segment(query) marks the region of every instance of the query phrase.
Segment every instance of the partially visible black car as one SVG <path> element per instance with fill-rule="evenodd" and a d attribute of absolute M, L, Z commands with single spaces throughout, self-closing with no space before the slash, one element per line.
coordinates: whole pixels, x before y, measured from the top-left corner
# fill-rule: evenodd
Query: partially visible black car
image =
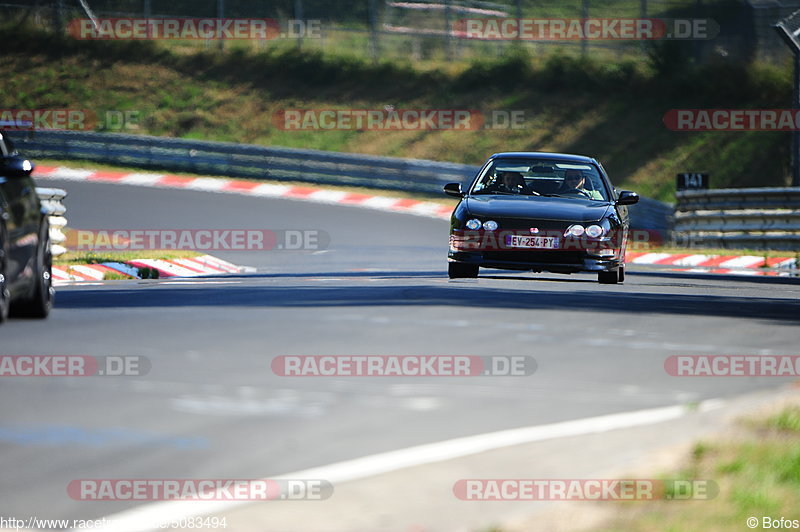
<path fill-rule="evenodd" d="M 450 183 L 443 188 L 446 194 L 461 198 L 451 217 L 448 273 L 450 278 L 478 277 L 479 268 L 489 268 L 561 273 L 596 272 L 600 283 L 615 284 L 624 280 L 625 256 L 629 227 L 628 205 L 639 202 L 638 194 L 628 191 L 616 191 L 601 164 L 593 158 L 576 155 L 534 152 L 513 152 L 492 155 L 481 169 L 467 191 L 463 192 L 460 183 Z"/>
<path fill-rule="evenodd" d="M 47 317 L 52 307 L 54 292 L 51 279 L 52 261 L 50 246 L 48 217 L 40 202 L 31 173 L 35 166 L 18 153 L 6 135 L 0 130 L 0 322 L 6 321 L 10 310 L 13 315 L 40 318 Z"/>

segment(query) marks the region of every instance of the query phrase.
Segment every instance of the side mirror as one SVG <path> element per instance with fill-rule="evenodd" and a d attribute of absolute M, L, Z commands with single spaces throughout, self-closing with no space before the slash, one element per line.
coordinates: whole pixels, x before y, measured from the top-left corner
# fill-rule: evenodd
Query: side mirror
<path fill-rule="evenodd" d="M 630 191 L 620 191 L 618 199 L 616 203 L 619 205 L 630 205 L 638 203 L 639 199 L 639 195 L 637 193 Z"/>
<path fill-rule="evenodd" d="M 449 183 L 444 186 L 443 190 L 446 195 L 456 197 L 462 198 L 465 194 L 462 192 L 461 183 Z"/>
<path fill-rule="evenodd" d="M 3 176 L 11 178 L 18 177 L 25 177 L 30 176 L 35 167 L 35 165 L 26 159 L 18 157 L 7 157 L 2 162 L 1 172 Z"/>

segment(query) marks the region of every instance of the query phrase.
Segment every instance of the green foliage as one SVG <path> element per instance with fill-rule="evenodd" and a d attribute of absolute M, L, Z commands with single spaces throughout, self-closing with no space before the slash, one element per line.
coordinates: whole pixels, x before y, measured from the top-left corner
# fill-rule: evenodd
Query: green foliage
<path fill-rule="evenodd" d="M 675 172 L 710 171 L 713 186 L 781 186 L 789 182 L 788 132 L 673 132 L 661 121 L 668 110 L 686 108 L 780 108 L 789 106 L 792 83 L 789 67 L 718 58 L 699 65 L 687 57 L 688 50 L 665 43 L 661 52 L 652 52 L 650 61 L 575 56 L 561 53 L 533 55 L 523 47 L 511 46 L 502 57 L 459 63 L 425 63 L 425 67 L 405 61 L 371 61 L 351 55 L 339 55 L 311 49 L 277 45 L 255 51 L 242 48 L 218 50 L 171 47 L 151 42 L 123 41 L 74 41 L 35 31 L 11 29 L 8 33 L 0 70 L 14 74 L 0 77 L 0 88 L 6 108 L 66 108 L 133 110 L 140 114 L 140 129 L 135 133 L 444 160 L 480 164 L 490 152 L 526 149 L 590 154 L 603 161 L 616 185 L 667 201 L 673 200 Z M 403 108 L 476 109 L 489 116 L 494 110 L 523 110 L 527 118 L 525 128 L 517 130 L 391 132 L 371 131 L 285 131 L 272 126 L 271 115 L 277 110 L 293 108 L 340 109 L 381 109 L 388 105 Z"/>
<path fill-rule="evenodd" d="M 780 481 L 791 484 L 800 489 L 800 449 L 798 449 L 781 460 L 777 469 L 777 474 Z"/>
<path fill-rule="evenodd" d="M 791 408 L 787 408 L 768 419 L 767 424 L 771 427 L 784 431 L 793 432 L 800 432 L 800 408 L 796 407 Z"/>
<path fill-rule="evenodd" d="M 702 442 L 698 442 L 694 447 L 692 451 L 693 460 L 697 461 L 701 460 L 711 451 L 711 447 L 707 444 Z"/>

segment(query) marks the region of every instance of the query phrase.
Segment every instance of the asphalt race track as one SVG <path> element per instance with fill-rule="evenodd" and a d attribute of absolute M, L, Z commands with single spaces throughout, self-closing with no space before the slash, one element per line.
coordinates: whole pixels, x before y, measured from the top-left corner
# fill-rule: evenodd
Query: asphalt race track
<path fill-rule="evenodd" d="M 0 499 L 5 515 L 87 519 L 116 513 L 137 503 L 75 501 L 66 494 L 69 481 L 84 478 L 264 478 L 394 449 L 498 430 L 729 397 L 786 383 L 778 378 L 678 378 L 666 374 L 663 361 L 671 355 L 797 355 L 800 284 L 797 279 L 676 274 L 656 269 L 630 271 L 624 286 L 599 285 L 593 275 L 562 276 L 483 271 L 480 279 L 449 281 L 446 276 L 447 221 L 340 206 L 202 192 L 43 180 L 42 185 L 66 188 L 69 226 L 84 229 L 289 229 L 326 231 L 331 240 L 327 250 L 212 253 L 218 257 L 256 269 L 252 274 L 191 280 L 122 281 L 60 288 L 54 312 L 46 323 L 14 319 L 0 328 L 0 355 L 140 355 L 148 358 L 153 369 L 142 377 L 5 378 L 0 385 L 3 420 L 0 429 Z M 279 355 L 462 355 L 531 355 L 539 365 L 535 375 L 524 377 L 412 378 L 281 377 L 272 373 L 269 362 Z"/>

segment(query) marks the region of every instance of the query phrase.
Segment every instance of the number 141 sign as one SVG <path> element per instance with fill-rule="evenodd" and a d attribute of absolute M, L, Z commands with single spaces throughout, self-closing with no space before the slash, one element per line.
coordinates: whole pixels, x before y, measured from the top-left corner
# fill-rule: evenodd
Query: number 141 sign
<path fill-rule="evenodd" d="M 709 174 L 705 173 L 679 173 L 677 176 L 677 190 L 698 189 L 709 189 Z"/>

